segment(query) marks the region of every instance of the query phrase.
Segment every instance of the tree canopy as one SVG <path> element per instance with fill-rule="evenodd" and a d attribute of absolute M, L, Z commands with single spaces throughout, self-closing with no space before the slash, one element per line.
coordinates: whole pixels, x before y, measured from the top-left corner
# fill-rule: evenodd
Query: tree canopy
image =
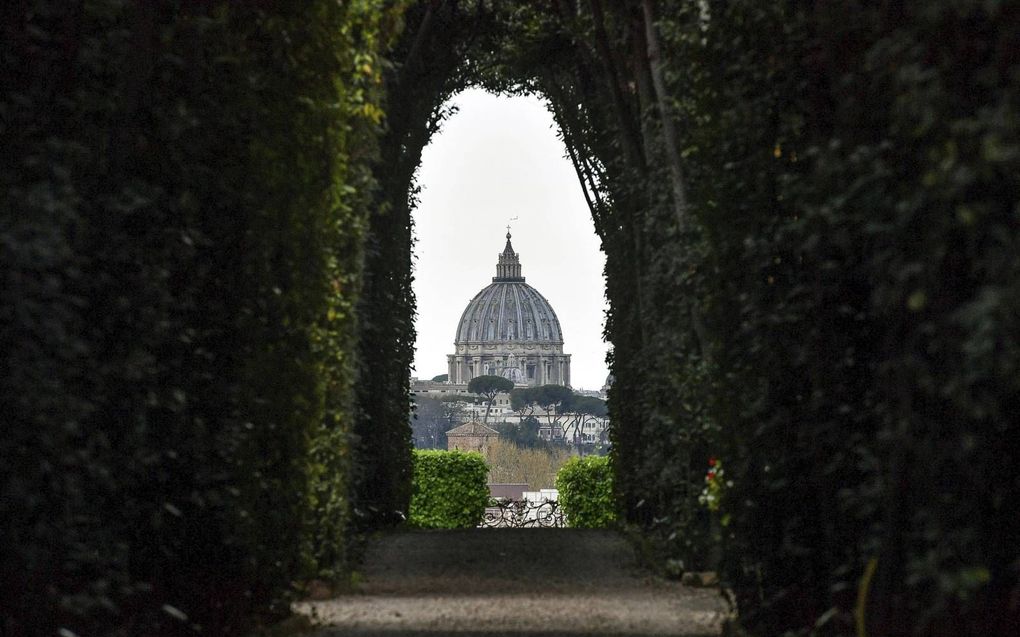
<path fill-rule="evenodd" d="M 439 398 L 423 395 L 415 395 L 413 402 L 413 408 L 411 412 L 411 429 L 415 448 L 422 449 L 443 449 L 447 447 L 445 433 L 457 425 L 463 417 L 463 411 L 453 400 L 446 400 L 446 396 Z"/>
<path fill-rule="evenodd" d="M 488 375 L 482 375 L 471 379 L 468 384 L 468 391 L 478 395 L 486 400 L 486 409 L 483 421 L 487 423 L 488 416 L 493 402 L 499 393 L 508 393 L 513 390 L 514 386 L 513 382 L 500 376 Z"/>
<path fill-rule="evenodd" d="M 569 410 L 574 413 L 583 414 L 598 417 L 603 417 L 608 415 L 608 407 L 605 401 L 597 397 L 574 394 L 570 401 Z"/>
<path fill-rule="evenodd" d="M 511 407 L 516 411 L 522 411 L 529 405 L 536 405 L 545 409 L 550 410 L 554 408 L 562 412 L 570 409 L 575 399 L 575 393 L 569 388 L 561 385 L 549 384 L 533 387 L 515 389 L 510 393 Z"/>
<path fill-rule="evenodd" d="M 549 445 L 539 436 L 540 422 L 533 416 L 522 416 L 516 423 L 510 422 L 505 423 L 498 428 L 500 434 L 510 442 L 519 447 L 526 448 L 545 448 Z"/>

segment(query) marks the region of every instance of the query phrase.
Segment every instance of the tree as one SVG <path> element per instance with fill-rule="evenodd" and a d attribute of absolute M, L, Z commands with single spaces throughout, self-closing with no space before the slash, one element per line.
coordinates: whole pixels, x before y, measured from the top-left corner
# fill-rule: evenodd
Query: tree
<path fill-rule="evenodd" d="M 582 436 L 584 425 L 593 420 L 606 417 L 608 413 L 608 407 L 604 401 L 596 397 L 574 394 L 570 410 L 573 418 L 564 427 L 564 437 L 573 440 L 580 454 L 583 443 Z M 605 427 L 600 433 L 600 439 L 605 433 Z"/>
<path fill-rule="evenodd" d="M 428 396 L 415 396 L 411 420 L 411 427 L 414 446 L 420 449 L 445 449 L 445 432 L 454 427 L 462 418 L 463 410 L 457 402 L 440 398 Z"/>
<path fill-rule="evenodd" d="M 531 388 L 514 390 L 511 394 L 511 408 L 525 416 L 533 415 L 535 406 L 542 408 L 545 414 L 551 435 L 563 414 L 567 412 L 575 399 L 581 395 L 575 395 L 570 388 L 561 385 L 549 384 Z"/>
<path fill-rule="evenodd" d="M 439 374 L 441 375 L 434 376 L 431 380 L 434 382 L 447 382 L 449 378 L 449 374 Z"/>
<path fill-rule="evenodd" d="M 587 396 L 575 394 L 571 407 L 571 411 L 575 413 L 588 415 L 596 417 L 602 417 L 608 415 L 608 408 L 604 400 L 593 396 Z"/>
<path fill-rule="evenodd" d="M 488 451 L 488 461 L 490 469 L 489 478 L 491 482 L 512 483 L 527 483 L 530 489 L 535 490 L 554 486 L 558 470 L 571 458 L 570 452 L 562 447 L 524 448 L 508 440 L 500 439 L 490 444 Z"/>
<path fill-rule="evenodd" d="M 510 394 L 510 403 L 512 409 L 520 414 L 522 418 L 532 416 L 536 406 L 534 388 L 522 388 L 514 389 Z"/>
<path fill-rule="evenodd" d="M 478 395 L 486 400 L 486 410 L 483 422 L 487 422 L 487 420 L 492 403 L 497 394 L 511 392 L 514 387 L 513 382 L 500 376 L 488 375 L 484 375 L 473 378 L 468 385 L 468 391 Z"/>
<path fill-rule="evenodd" d="M 575 395 L 570 388 L 560 385 L 549 384 L 536 387 L 534 396 L 536 403 L 546 409 L 547 413 L 556 410 L 562 412 L 567 411 L 571 406 L 574 399 Z"/>
<path fill-rule="evenodd" d="M 537 418 L 532 415 L 527 415 L 520 418 L 519 422 L 515 423 L 506 423 L 498 428 L 502 436 L 507 440 L 522 448 L 544 448 L 547 446 L 545 441 L 539 436 L 540 423 Z"/>

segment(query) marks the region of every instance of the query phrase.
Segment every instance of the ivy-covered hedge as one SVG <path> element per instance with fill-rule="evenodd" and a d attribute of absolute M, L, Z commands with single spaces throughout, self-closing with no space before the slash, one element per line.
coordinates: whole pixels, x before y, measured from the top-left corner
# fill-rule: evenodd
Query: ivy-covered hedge
<path fill-rule="evenodd" d="M 1016 231 L 1020 183 L 1020 14 L 1008 3 L 967 0 L 877 4 L 738 0 L 559 0 L 550 3 L 412 2 L 387 66 L 376 55 L 408 3 L 377 0 L 299 3 L 169 3 L 19 1 L 0 4 L 0 379 L 0 467 L 4 632 L 164 634 L 200 625 L 207 635 L 236 632 L 248 614 L 278 606 L 293 577 L 338 569 L 349 507 L 361 527 L 396 521 L 410 499 L 408 368 L 413 344 L 410 213 L 421 151 L 446 115 L 444 99 L 471 84 L 547 95 L 607 255 L 614 486 L 622 515 L 690 569 L 710 566 L 710 516 L 697 501 L 710 455 L 726 462 L 722 574 L 737 596 L 743 627 L 757 634 L 996 634 L 1019 622 L 1020 569 L 1015 556 L 1020 374 L 1020 236 Z M 381 133 L 380 90 L 386 86 L 389 116 Z"/>
<path fill-rule="evenodd" d="M 921 3 L 763 3 L 752 0 L 559 0 L 547 3 L 506 3 L 445 26 L 450 41 L 467 32 L 478 45 L 450 75 L 498 89 L 540 92 L 548 97 L 605 250 L 614 384 L 610 392 L 615 483 L 622 513 L 683 568 L 712 568 L 712 515 L 697 501 L 712 455 L 726 464 L 722 573 L 736 594 L 744 628 L 755 634 L 1001 634 L 1020 622 L 1020 610 L 1008 601 L 1020 585 L 1012 539 L 1020 535 L 1020 519 L 1007 503 L 1019 500 L 1017 406 L 1020 360 L 1020 253 L 1015 216 L 1020 195 L 1020 75 L 1014 53 L 1020 46 L 1020 14 L 1008 3 L 939 0 Z"/>
<path fill-rule="evenodd" d="M 474 528 L 481 522 L 489 499 L 489 492 L 487 484 L 488 468 L 481 454 L 471 452 L 432 450 L 414 450 L 412 493 L 408 523 L 412 526 L 423 528 Z"/>
<path fill-rule="evenodd" d="M 382 2 L 241 3 L 61 2 L 25 0 L 0 7 L 0 272 L 0 420 L 1 633 L 8 634 L 148 635 L 237 633 L 257 614 L 286 612 L 286 590 L 300 576 L 340 574 L 345 565 L 355 320 L 366 209 L 363 193 L 371 180 L 366 164 L 378 118 L 380 29 L 389 29 Z"/>
<path fill-rule="evenodd" d="M 711 567 L 711 515 L 698 501 L 711 455 L 726 464 L 722 574 L 737 596 L 742 624 L 753 634 L 1004 634 L 1020 621 L 1020 609 L 1008 601 L 1020 585 L 1020 568 L 1008 537 L 1020 536 L 1020 518 L 1006 503 L 1020 499 L 1017 399 L 1020 394 L 1020 233 L 1016 232 L 1020 182 L 1020 74 L 1014 53 L 1020 43 L 1020 13 L 1002 3 L 937 1 L 921 3 L 828 3 L 660 0 L 590 1 L 521 6 L 510 12 L 498 72 L 549 97 L 606 251 L 614 384 L 609 399 L 617 490 L 623 514 L 687 569 Z"/>
<path fill-rule="evenodd" d="M 376 187 L 372 193 L 371 213 L 366 230 L 364 287 L 357 310 L 360 324 L 355 432 L 357 457 L 353 506 L 356 525 L 369 528 L 397 523 L 408 511 L 411 476 L 411 432 L 407 422 L 411 407 L 409 372 L 414 356 L 414 323 L 415 301 L 412 288 L 412 210 L 417 201 L 415 175 L 424 148 L 449 112 L 442 107 L 448 97 L 468 84 L 464 73 L 459 68 L 467 58 L 467 46 L 478 41 L 477 32 L 456 27 L 469 19 L 477 30 L 487 12 L 482 3 L 470 2 L 395 2 L 393 11 L 399 11 L 404 28 L 386 54 L 392 63 L 385 66 L 382 77 L 387 99 L 385 126 L 377 141 L 377 152 L 372 164 Z"/>
<path fill-rule="evenodd" d="M 603 456 L 595 456 L 579 457 L 575 456 L 566 462 L 557 474 L 555 483 L 558 491 L 558 503 L 565 516 L 568 526 L 579 528 L 604 528 L 616 520 L 616 507 L 613 491 L 613 475 L 609 457 Z"/>

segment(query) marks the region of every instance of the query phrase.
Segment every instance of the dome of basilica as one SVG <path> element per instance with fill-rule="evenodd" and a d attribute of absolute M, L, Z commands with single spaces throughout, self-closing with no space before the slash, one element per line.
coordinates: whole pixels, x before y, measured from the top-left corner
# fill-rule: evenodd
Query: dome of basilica
<path fill-rule="evenodd" d="M 467 305 L 458 324 L 455 337 L 455 354 L 449 357 L 450 382 L 466 382 L 475 376 L 486 374 L 502 375 L 518 384 L 569 384 L 569 355 L 563 354 L 563 336 L 559 320 L 548 300 L 525 281 L 521 273 L 520 261 L 511 244 L 511 235 L 507 232 L 505 250 L 499 255 L 496 276 Z"/>
<path fill-rule="evenodd" d="M 501 280 L 497 278 L 474 297 L 462 314 L 456 333 L 455 343 L 506 341 L 532 341 L 554 343 L 562 343 L 563 339 L 558 318 L 547 299 L 534 288 L 522 281 Z"/>

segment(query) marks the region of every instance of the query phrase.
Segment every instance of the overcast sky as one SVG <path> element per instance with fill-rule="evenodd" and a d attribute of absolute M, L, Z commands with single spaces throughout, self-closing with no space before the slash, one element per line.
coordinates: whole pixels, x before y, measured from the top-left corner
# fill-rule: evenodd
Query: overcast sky
<path fill-rule="evenodd" d="M 519 253 L 525 280 L 548 299 L 559 318 L 564 336 L 564 352 L 572 355 L 571 374 L 573 388 L 599 389 L 607 376 L 602 332 L 607 306 L 604 298 L 603 255 L 576 177 L 555 130 L 552 117 L 538 97 L 502 97 L 470 89 L 453 98 L 459 109 L 425 149 L 419 174 L 420 203 L 414 214 L 417 234 L 414 289 L 418 306 L 415 376 L 426 379 L 447 372 L 446 356 L 452 353 L 456 326 L 466 305 L 495 275 L 496 262 L 505 244 L 506 225 L 510 222 L 514 249 Z"/>

